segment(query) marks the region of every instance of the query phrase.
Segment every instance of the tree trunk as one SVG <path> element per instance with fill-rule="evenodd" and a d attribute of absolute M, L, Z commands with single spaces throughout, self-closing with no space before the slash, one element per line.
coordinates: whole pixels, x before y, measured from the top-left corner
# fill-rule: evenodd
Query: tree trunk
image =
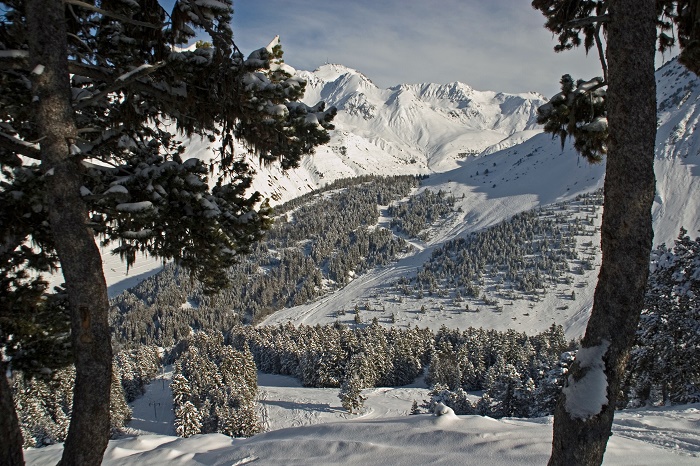
<path fill-rule="evenodd" d="M 6 377 L 7 365 L 0 360 L 0 440 L 0 466 L 20 466 L 24 465 L 22 446 L 23 446 L 23 441 L 18 419 L 13 400 L 11 387 Z"/>
<path fill-rule="evenodd" d="M 73 118 L 67 56 L 67 36 L 63 2 L 59 0 L 27 0 L 26 9 L 35 96 L 35 116 L 41 139 L 42 168 L 46 178 L 46 202 L 49 212 L 49 221 L 65 280 L 71 314 L 71 335 L 75 358 L 76 374 L 72 417 L 61 464 L 68 465 L 100 465 L 109 437 L 109 408 L 112 352 L 108 322 L 108 300 L 100 253 L 96 245 L 93 232 L 87 227 L 88 211 L 80 195 L 82 166 L 81 158 L 71 153 L 71 145 L 77 134 Z"/>
<path fill-rule="evenodd" d="M 598 413 L 584 419 L 573 415 L 567 407 L 565 393 L 560 398 L 555 412 L 553 446 L 549 465 L 601 465 L 611 428 L 619 389 L 643 304 L 653 237 L 651 209 L 655 192 L 654 153 L 656 126 L 656 97 L 654 67 L 655 43 L 656 38 L 654 0 L 609 0 L 610 20 L 607 31 L 607 52 L 609 64 L 608 110 L 609 132 L 607 164 L 604 188 L 604 210 L 601 230 L 602 264 L 595 293 L 593 308 L 582 346 L 589 349 L 608 341 L 609 346 L 603 357 L 607 382 L 607 402 Z M 575 363 L 566 385 L 583 377 L 588 370 Z"/>

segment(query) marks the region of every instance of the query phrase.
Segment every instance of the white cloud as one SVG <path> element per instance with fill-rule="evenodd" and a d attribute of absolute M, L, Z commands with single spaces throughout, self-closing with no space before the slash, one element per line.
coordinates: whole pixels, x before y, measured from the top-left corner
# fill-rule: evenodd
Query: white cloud
<path fill-rule="evenodd" d="M 361 71 L 382 88 L 401 83 L 462 81 L 477 89 L 513 92 L 537 91 L 549 96 L 557 92 L 560 75 L 568 73 L 575 77 L 590 78 L 601 74 L 598 58 L 593 50 L 588 58 L 582 49 L 557 54 L 553 52 L 554 41 L 551 34 L 543 28 L 544 17 L 527 3 L 508 0 L 442 0 L 431 2 L 416 0 L 357 1 L 301 0 L 290 1 L 278 0 L 235 0 L 234 31 L 237 43 L 245 52 L 262 46 L 277 34 L 281 35 L 286 62 L 299 69 L 313 69 L 326 62 L 340 63 Z"/>

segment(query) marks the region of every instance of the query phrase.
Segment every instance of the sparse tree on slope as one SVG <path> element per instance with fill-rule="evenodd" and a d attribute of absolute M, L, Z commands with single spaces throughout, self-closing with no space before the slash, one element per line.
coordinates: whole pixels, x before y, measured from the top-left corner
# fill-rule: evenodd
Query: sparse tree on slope
<path fill-rule="evenodd" d="M 643 304 L 653 235 L 651 209 L 655 188 L 653 164 L 656 127 L 656 99 L 654 65 L 657 24 L 662 28 L 659 44 L 663 50 L 674 41 L 662 31 L 674 22 L 679 26 L 679 37 L 696 37 L 699 32 L 694 24 L 687 26 L 684 22 L 687 14 L 695 11 L 697 1 L 607 0 L 582 2 L 573 0 L 534 0 L 532 5 L 547 17 L 546 27 L 559 36 L 556 51 L 569 49 L 583 44 L 586 50 L 597 47 L 605 75 L 599 85 L 607 84 L 605 118 L 589 114 L 574 122 L 575 129 L 599 121 L 595 129 L 607 131 L 607 138 L 597 138 L 600 155 L 607 152 L 607 168 L 604 188 L 605 204 L 601 230 L 602 264 L 594 297 L 594 305 L 580 352 L 572 368 L 555 411 L 553 447 L 549 465 L 601 465 L 611 428 L 619 389 Z M 587 138 L 586 131 L 569 133 L 565 124 L 557 124 L 558 128 L 575 138 Z M 607 43 L 606 54 L 600 39 L 601 28 L 605 28 Z M 547 128 L 547 113 L 553 114 L 549 105 L 541 115 Z M 574 120 L 579 115 L 572 106 L 568 111 Z M 583 146 L 575 141 L 575 147 L 595 148 L 596 144 Z"/>
<path fill-rule="evenodd" d="M 322 103 L 311 108 L 299 102 L 305 86 L 280 59 L 281 51 L 276 41 L 245 58 L 232 42 L 230 0 L 212 2 L 176 1 L 169 16 L 155 0 L 82 2 L 75 0 L 2 0 L 0 23 L 0 156 L 3 174 L 0 201 L 20 215 L 1 219 L 0 267 L 4 278 L 26 269 L 43 272 L 60 264 L 65 280 L 71 319 L 71 336 L 76 368 L 75 405 L 61 464 L 99 465 L 109 436 L 109 402 L 112 355 L 107 317 L 108 299 L 96 234 L 132 265 L 139 251 L 178 262 L 190 270 L 210 290 L 226 285 L 226 275 L 220 271 L 233 263 L 268 226 L 269 209 L 257 193 L 247 193 L 253 172 L 243 159 L 232 153 L 235 137 L 245 140 L 264 163 L 279 162 L 283 168 L 293 167 L 318 144 L 328 142 L 334 109 L 325 110 Z M 209 167 L 197 160 L 182 161 L 176 134 L 200 135 L 217 144 L 215 161 Z M 180 52 L 172 46 L 193 38 L 195 28 L 209 33 L 213 46 Z M 2 454 L 19 451 L 16 442 L 2 442 Z M 31 242 L 40 253 L 38 259 L 22 248 Z M 17 281 L 16 290 L 33 285 Z M 217 173 L 215 183 L 207 180 L 209 173 Z"/>

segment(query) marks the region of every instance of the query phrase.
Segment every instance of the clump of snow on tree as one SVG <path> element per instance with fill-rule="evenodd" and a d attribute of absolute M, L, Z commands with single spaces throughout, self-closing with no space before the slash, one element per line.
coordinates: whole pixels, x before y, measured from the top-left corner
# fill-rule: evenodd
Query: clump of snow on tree
<path fill-rule="evenodd" d="M 608 402 L 607 393 L 607 379 L 604 372 L 605 366 L 603 359 L 610 345 L 609 341 L 603 340 L 598 346 L 579 349 L 576 357 L 581 368 L 587 370 L 582 378 L 575 380 L 573 375 L 569 376 L 568 383 L 563 389 L 566 399 L 566 410 L 573 418 L 586 419 L 598 414 Z"/>

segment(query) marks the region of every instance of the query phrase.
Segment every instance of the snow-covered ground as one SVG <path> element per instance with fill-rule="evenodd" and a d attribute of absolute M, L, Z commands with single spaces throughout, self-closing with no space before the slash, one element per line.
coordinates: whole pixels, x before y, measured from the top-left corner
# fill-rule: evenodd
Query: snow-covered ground
<path fill-rule="evenodd" d="M 358 415 L 349 415 L 341 409 L 336 389 L 304 388 L 291 377 L 260 374 L 261 406 L 268 431 L 247 439 L 233 439 L 220 434 L 197 435 L 186 439 L 165 435 L 172 426 L 166 423 L 167 410 L 171 407 L 168 372 L 150 384 L 145 395 L 133 404 L 134 419 L 130 425 L 132 435 L 110 441 L 104 460 L 104 466 L 179 465 L 386 465 L 541 465 L 546 463 L 550 451 L 552 430 L 552 418 L 497 420 L 485 417 L 448 414 L 438 417 L 428 414 L 408 415 L 413 400 L 420 402 L 427 397 L 427 389 L 419 386 L 369 389 L 363 392 L 367 397 L 365 413 Z M 621 411 L 617 413 L 603 464 L 632 466 L 657 465 L 700 465 L 700 404 L 689 405 Z M 26 450 L 25 457 L 28 465 L 56 464 L 61 455 L 62 445 Z"/>

